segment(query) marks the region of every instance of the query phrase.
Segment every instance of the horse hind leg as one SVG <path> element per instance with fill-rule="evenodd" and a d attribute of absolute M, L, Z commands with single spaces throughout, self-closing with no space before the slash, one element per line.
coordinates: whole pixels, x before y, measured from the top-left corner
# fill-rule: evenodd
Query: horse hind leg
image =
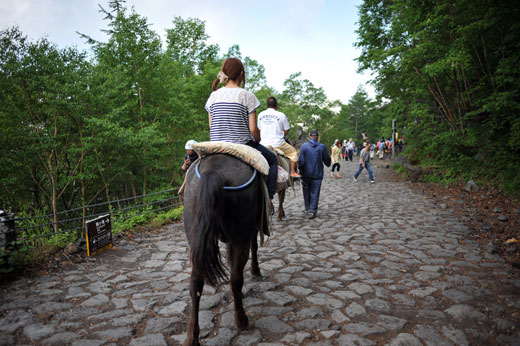
<path fill-rule="evenodd" d="M 278 192 L 279 205 L 278 208 L 278 215 L 277 220 L 280 221 L 286 216 L 285 213 L 283 206 L 283 205 L 285 198 L 286 189 L 285 188 Z"/>
<path fill-rule="evenodd" d="M 199 339 L 200 330 L 199 327 L 199 319 L 198 319 L 200 299 L 201 297 L 204 285 L 204 280 L 197 267 L 192 263 L 192 270 L 190 284 L 190 294 L 192 303 L 190 321 L 188 326 L 187 337 L 184 343 L 184 346 L 200 346 Z"/>
<path fill-rule="evenodd" d="M 258 232 L 259 231 L 255 232 L 251 239 L 250 243 L 251 251 L 251 274 L 254 279 L 260 279 L 262 276 L 259 268 L 258 257 L 257 252 L 258 254 L 258 245 L 257 238 Z"/>
<path fill-rule="evenodd" d="M 235 323 L 237 328 L 241 330 L 247 329 L 248 323 L 248 318 L 245 313 L 242 301 L 243 297 L 242 290 L 244 279 L 243 272 L 249 256 L 249 243 L 241 245 L 231 245 L 232 250 L 231 259 L 231 266 L 230 285 L 234 300 L 235 316 Z"/>

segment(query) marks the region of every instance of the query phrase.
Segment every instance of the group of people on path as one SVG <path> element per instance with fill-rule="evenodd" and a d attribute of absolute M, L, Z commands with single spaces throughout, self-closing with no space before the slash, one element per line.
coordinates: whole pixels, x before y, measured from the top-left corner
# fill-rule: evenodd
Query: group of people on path
<path fill-rule="evenodd" d="M 348 142 L 344 139 L 343 144 L 340 140 L 336 139 L 334 143 L 331 147 L 332 167 L 330 174 L 331 178 L 341 178 L 339 171 L 341 167 L 340 161 L 352 161 L 357 148 L 354 141 L 350 138 Z M 336 175 L 333 174 L 336 170 Z"/>
<path fill-rule="evenodd" d="M 330 174 L 331 178 L 341 178 L 340 172 L 342 156 L 344 161 L 353 161 L 353 155 L 356 149 L 355 144 L 350 137 L 348 143 L 345 139 L 342 144 L 340 140 L 336 139 L 334 144 L 331 148 L 332 166 Z M 352 178 L 356 181 L 363 169 L 367 169 L 371 183 L 375 183 L 372 170 L 370 163 L 371 155 L 371 150 L 373 145 L 369 140 L 365 140 L 363 149 L 361 151 L 359 161 L 359 168 Z"/>
<path fill-rule="evenodd" d="M 357 150 L 357 148 L 354 141 L 353 141 L 351 137 L 348 142 L 345 139 L 341 147 L 341 151 L 342 155 L 341 156 L 342 160 L 347 161 L 353 161 L 353 158 Z M 340 140 L 335 140 L 338 141 Z"/>
<path fill-rule="evenodd" d="M 318 210 L 319 197 L 323 178 L 323 165 L 329 167 L 333 162 L 331 177 L 337 167 L 337 176 L 339 179 L 340 160 L 342 153 L 341 142 L 337 141 L 340 145 L 335 145 L 332 154 L 332 161 L 325 145 L 319 142 L 319 133 L 315 128 L 309 132 L 309 141 L 303 144 L 299 155 L 294 147 L 287 143 L 285 139 L 290 129 L 289 123 L 285 115 L 278 110 L 278 103 L 275 97 L 268 97 L 267 102 L 267 109 L 260 113 L 257 120 L 256 111 L 260 106 L 260 102 L 254 94 L 244 89 L 245 83 L 245 69 L 239 58 L 227 58 L 212 85 L 212 92 L 206 103 L 205 108 L 208 113 L 208 118 L 210 130 L 210 141 L 221 141 L 248 145 L 258 150 L 265 158 L 269 166 L 269 172 L 266 178 L 268 193 L 271 200 L 276 192 L 276 187 L 278 171 L 278 161 L 276 155 L 268 147 L 277 148 L 284 152 L 290 162 L 290 176 L 301 179 L 306 214 L 310 219 L 315 218 Z M 198 157 L 192 146 L 196 141 L 190 139 L 185 146 L 186 152 L 181 169 L 186 170 Z M 363 149 L 360 156 L 360 167 L 354 176 L 355 181 L 365 167 L 369 172 L 371 182 L 374 182 L 369 160 L 363 153 L 369 149 Z M 346 145 L 347 149 L 346 154 L 349 160 L 352 161 L 355 148 L 355 143 L 351 139 Z M 295 170 L 297 166 L 300 173 Z M 219 88 L 219 84 L 224 86 Z"/>

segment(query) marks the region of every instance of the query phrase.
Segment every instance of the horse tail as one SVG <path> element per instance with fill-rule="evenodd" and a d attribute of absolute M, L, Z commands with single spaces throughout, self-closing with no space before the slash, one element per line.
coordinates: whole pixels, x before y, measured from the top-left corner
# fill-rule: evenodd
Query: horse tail
<path fill-rule="evenodd" d="M 222 262 L 219 246 L 219 234 L 223 234 L 224 200 L 224 189 L 225 181 L 221 174 L 212 170 L 201 175 L 200 182 L 200 187 L 193 226 L 190 233 L 192 238 L 191 257 L 194 266 L 199 267 L 207 283 L 214 287 L 228 279 L 226 270 Z"/>

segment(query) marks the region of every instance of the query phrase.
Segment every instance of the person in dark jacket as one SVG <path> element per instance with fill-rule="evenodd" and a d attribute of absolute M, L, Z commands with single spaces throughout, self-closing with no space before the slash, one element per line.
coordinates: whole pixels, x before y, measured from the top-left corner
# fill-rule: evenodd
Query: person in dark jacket
<path fill-rule="evenodd" d="M 193 149 L 192 145 L 198 143 L 194 140 L 188 140 L 185 145 L 186 154 L 185 154 L 181 168 L 185 172 L 191 165 L 194 162 L 198 159 L 198 155 Z"/>
<path fill-rule="evenodd" d="M 298 165 L 302 178 L 302 187 L 305 206 L 305 210 L 310 220 L 316 217 L 318 206 L 322 180 L 323 180 L 323 163 L 328 167 L 331 165 L 331 159 L 324 144 L 319 143 L 319 135 L 317 130 L 314 129 L 310 131 L 310 140 L 302 145 L 298 161 Z"/>

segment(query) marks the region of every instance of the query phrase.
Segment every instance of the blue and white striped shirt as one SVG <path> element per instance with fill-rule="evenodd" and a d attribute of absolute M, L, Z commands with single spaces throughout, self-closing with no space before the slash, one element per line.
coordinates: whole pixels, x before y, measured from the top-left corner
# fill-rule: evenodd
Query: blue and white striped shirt
<path fill-rule="evenodd" d="M 249 114 L 255 111 L 260 105 L 260 103 L 254 94 L 241 88 L 228 88 L 222 87 L 212 93 L 206 103 L 205 108 L 211 116 L 210 141 L 221 141 L 244 144 L 254 139 L 249 129 Z"/>

